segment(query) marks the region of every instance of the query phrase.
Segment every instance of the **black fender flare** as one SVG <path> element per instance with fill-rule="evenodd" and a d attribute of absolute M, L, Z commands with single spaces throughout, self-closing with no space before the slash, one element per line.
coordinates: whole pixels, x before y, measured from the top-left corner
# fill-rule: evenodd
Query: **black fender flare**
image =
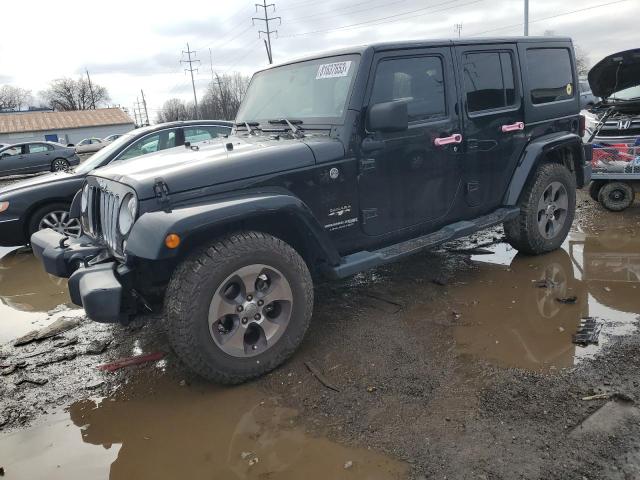
<path fill-rule="evenodd" d="M 144 259 L 155 260 L 172 258 L 179 255 L 180 248 L 171 249 L 165 246 L 165 238 L 172 233 L 181 236 L 181 246 L 196 235 L 231 224 L 275 214 L 279 220 L 295 226 L 299 233 L 303 233 L 306 240 L 311 240 L 320 251 L 320 256 L 331 265 L 339 264 L 340 256 L 324 230 L 305 203 L 293 194 L 281 192 L 254 192 L 238 196 L 218 197 L 199 204 L 175 208 L 168 212 L 162 210 L 145 213 L 136 221 L 127 239 L 126 254 Z"/>
<path fill-rule="evenodd" d="M 576 183 L 578 188 L 582 188 L 590 180 L 590 171 L 586 162 L 586 155 L 582 140 L 578 135 L 570 133 L 554 133 L 539 137 L 527 144 L 515 170 L 504 198 L 504 205 L 516 205 L 523 189 L 532 172 L 534 172 L 540 161 L 549 153 L 560 148 L 570 148 L 574 153 L 573 157 L 574 161 L 573 167 L 576 177 Z"/>

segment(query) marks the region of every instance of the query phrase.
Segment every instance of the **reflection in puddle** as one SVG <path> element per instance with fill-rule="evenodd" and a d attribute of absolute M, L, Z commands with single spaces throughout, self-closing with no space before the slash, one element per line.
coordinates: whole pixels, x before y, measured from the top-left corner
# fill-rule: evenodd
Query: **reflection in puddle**
<path fill-rule="evenodd" d="M 46 324 L 47 312 L 62 304 L 70 304 L 65 280 L 46 274 L 43 269 L 41 263 L 28 251 L 5 248 L 0 248 L 0 344 L 9 341 L 32 330 L 34 326 L 39 327 Z"/>
<path fill-rule="evenodd" d="M 572 233 L 561 250 L 537 257 L 523 256 L 504 245 L 496 245 L 494 255 L 473 256 L 474 261 L 483 262 L 471 281 L 451 292 L 461 302 L 462 324 L 455 327 L 454 335 L 460 352 L 480 357 L 501 366 L 546 371 L 573 366 L 577 360 L 592 355 L 607 342 L 608 336 L 627 334 L 635 330 L 640 307 L 640 239 L 627 230 L 623 231 L 613 229 L 597 236 L 584 233 Z M 580 323 L 580 319 L 591 315 L 604 322 L 599 345 L 585 348 L 575 346 L 571 340 Z M 575 304 L 561 304 L 557 298 L 577 297 Z M 548 287 L 539 287 L 545 282 Z"/>
<path fill-rule="evenodd" d="M 387 479 L 404 478 L 407 470 L 404 465 L 372 451 L 344 447 L 324 439 L 308 437 L 298 425 L 294 411 L 280 407 L 274 399 L 264 398 L 251 386 L 224 388 L 209 386 L 181 387 L 165 379 L 160 379 L 143 387 L 129 383 L 112 396 L 101 400 L 87 400 L 74 403 L 69 410 L 70 421 L 59 416 L 46 425 L 13 434 L 0 440 L 0 450 L 5 453 L 4 466 L 11 478 L 84 479 L 88 478 L 133 479 L 234 479 L 257 478 L 298 479 Z M 352 467 L 345 469 L 346 462 L 352 462 Z"/>

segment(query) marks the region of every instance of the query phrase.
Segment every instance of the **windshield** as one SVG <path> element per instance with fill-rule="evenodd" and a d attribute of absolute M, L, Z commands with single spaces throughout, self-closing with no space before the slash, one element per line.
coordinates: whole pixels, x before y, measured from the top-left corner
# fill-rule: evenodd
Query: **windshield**
<path fill-rule="evenodd" d="M 96 168 L 108 157 L 115 151 L 124 145 L 130 142 L 135 135 L 126 134 L 106 146 L 80 164 L 75 170 L 76 173 L 87 173 Z"/>
<path fill-rule="evenodd" d="M 282 119 L 301 120 L 306 123 L 336 123 L 341 121 L 345 111 L 350 91 L 359 61 L 359 55 L 345 55 L 306 61 L 265 70 L 254 75 L 236 118 L 236 123 L 251 122 L 263 122 Z"/>
<path fill-rule="evenodd" d="M 635 86 L 633 87 L 627 88 L 613 94 L 609 97 L 612 98 L 622 100 L 631 100 L 640 98 L 640 86 Z"/>

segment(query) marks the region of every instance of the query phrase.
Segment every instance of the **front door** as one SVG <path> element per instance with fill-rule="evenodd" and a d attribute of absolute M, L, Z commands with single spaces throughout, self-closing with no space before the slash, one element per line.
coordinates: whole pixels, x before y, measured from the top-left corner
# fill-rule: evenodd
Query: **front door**
<path fill-rule="evenodd" d="M 460 82 L 462 88 L 464 152 L 463 181 L 464 195 L 469 218 L 491 211 L 500 205 L 513 173 L 527 140 L 525 132 L 521 82 L 519 72 L 517 51 L 514 44 L 502 44 L 494 46 L 456 46 L 456 53 Z"/>
<path fill-rule="evenodd" d="M 411 51 L 383 52 L 374 58 L 374 74 L 368 86 L 367 101 L 368 108 L 378 103 L 397 101 L 406 102 L 409 116 L 409 129 L 401 132 L 367 132 L 363 145 L 377 144 L 378 148 L 364 151 L 360 160 L 359 189 L 362 229 L 368 235 L 376 236 L 412 227 L 419 228 L 446 218 L 456 195 L 460 180 L 459 145 L 451 140 L 459 141 L 460 126 L 455 107 L 456 96 L 451 49 L 444 47 Z M 437 145 L 436 139 L 448 138 L 451 143 Z"/>

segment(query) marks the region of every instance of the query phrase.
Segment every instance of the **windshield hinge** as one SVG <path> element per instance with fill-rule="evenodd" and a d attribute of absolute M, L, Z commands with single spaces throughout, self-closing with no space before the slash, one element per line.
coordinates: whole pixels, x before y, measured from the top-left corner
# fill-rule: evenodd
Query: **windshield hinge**
<path fill-rule="evenodd" d="M 161 178 L 156 178 L 153 189 L 156 197 L 163 210 L 168 213 L 171 212 L 171 204 L 169 194 L 169 190 L 168 186 L 165 181 Z"/>

